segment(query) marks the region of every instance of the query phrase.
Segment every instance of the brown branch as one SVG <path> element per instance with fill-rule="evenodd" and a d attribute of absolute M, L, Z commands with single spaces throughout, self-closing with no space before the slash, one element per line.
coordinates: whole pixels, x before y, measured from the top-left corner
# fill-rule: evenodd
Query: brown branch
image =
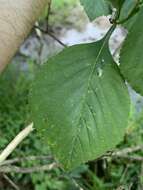
<path fill-rule="evenodd" d="M 116 156 L 116 157 L 129 160 L 130 161 L 143 162 L 143 156 L 136 156 L 122 155 L 118 155 L 120 156 Z"/>
<path fill-rule="evenodd" d="M 57 163 L 54 163 L 50 164 L 44 165 L 32 167 L 27 168 L 14 166 L 1 166 L 0 169 L 0 173 L 19 173 L 23 174 L 34 173 L 44 171 L 50 171 L 58 166 Z"/>
<path fill-rule="evenodd" d="M 30 156 L 19 158 L 10 159 L 3 162 L 2 162 L 1 166 L 14 164 L 17 163 L 27 161 L 43 160 L 49 160 L 49 161 L 53 160 L 53 157 L 52 156 L 44 155 L 42 156 Z"/>
<path fill-rule="evenodd" d="M 128 154 L 133 153 L 138 151 L 143 150 L 143 146 L 142 145 L 138 145 L 138 146 L 127 148 L 121 150 L 115 151 L 115 152 L 104 155 L 103 158 L 110 157 L 108 156 L 113 157 L 124 157 L 129 159 L 142 161 L 142 157 L 138 156 L 140 157 L 134 157 L 136 156 L 129 157 Z M 1 163 L 1 166 L 5 165 L 9 165 L 21 162 L 27 161 L 42 160 L 47 160 L 52 161 L 55 159 L 50 155 L 42 155 L 36 156 L 32 155 L 34 156 L 29 156 L 25 157 L 17 158 L 7 160 Z"/>
<path fill-rule="evenodd" d="M 6 181 L 16 190 L 20 190 L 18 186 L 6 175 L 4 174 L 3 176 Z"/>
<path fill-rule="evenodd" d="M 47 23 L 47 29 L 49 32 L 49 21 L 51 9 L 52 0 L 49 0 L 48 5 L 48 12 L 46 17 Z"/>
<path fill-rule="evenodd" d="M 141 156 L 133 156 L 129 154 L 131 154 L 139 151 L 143 151 L 143 145 L 139 145 L 134 147 L 125 148 L 121 150 L 118 150 L 114 152 L 108 153 L 102 157 L 104 159 L 109 158 L 109 157 L 113 159 L 120 158 L 126 159 L 130 161 L 134 161 L 143 162 L 143 157 Z"/>
<path fill-rule="evenodd" d="M 139 145 L 134 147 L 124 148 L 124 149 L 113 152 L 111 156 L 120 156 L 132 153 L 142 150 L 140 151 L 143 151 L 143 145 Z"/>
<path fill-rule="evenodd" d="M 7 158 L 15 149 L 30 133 L 34 130 L 33 125 L 33 123 L 32 123 L 29 125 L 18 134 L 8 145 L 0 154 L 0 166 Z"/>
<path fill-rule="evenodd" d="M 45 30 L 36 25 L 35 24 L 35 29 L 37 29 L 43 33 L 48 35 L 56 41 L 61 45 L 64 47 L 67 47 L 67 45 L 65 44 L 52 33 L 48 30 Z"/>

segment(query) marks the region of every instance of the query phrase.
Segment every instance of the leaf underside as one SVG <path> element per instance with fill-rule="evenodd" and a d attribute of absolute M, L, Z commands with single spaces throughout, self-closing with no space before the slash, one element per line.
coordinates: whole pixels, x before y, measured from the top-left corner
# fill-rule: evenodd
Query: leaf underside
<path fill-rule="evenodd" d="M 104 16 L 103 15 L 105 16 L 110 14 L 109 2 L 106 1 L 108 0 L 89 0 L 91 1 L 87 0 L 80 0 L 80 1 L 84 8 L 90 20 L 92 21 L 96 18 L 100 16 Z"/>
<path fill-rule="evenodd" d="M 35 126 L 45 141 L 50 146 L 54 156 L 58 159 L 65 169 L 72 169 L 80 164 L 97 158 L 102 155 L 107 151 L 113 149 L 121 140 L 124 134 L 127 124 L 130 106 L 129 96 L 127 89 L 116 65 L 115 65 L 109 52 L 107 46 L 104 42 L 105 39 L 94 43 L 78 45 L 67 48 L 62 52 L 48 61 L 38 72 L 34 81 L 30 99 L 33 119 Z"/>
<path fill-rule="evenodd" d="M 143 36 L 142 38 L 143 30 L 143 26 L 142 22 L 143 14 L 143 8 L 142 8 L 139 13 L 136 17 L 136 19 L 127 37 L 121 50 L 120 59 L 120 64 L 121 62 L 120 68 L 122 73 L 127 80 L 130 84 L 136 91 L 142 95 L 143 95 Z"/>

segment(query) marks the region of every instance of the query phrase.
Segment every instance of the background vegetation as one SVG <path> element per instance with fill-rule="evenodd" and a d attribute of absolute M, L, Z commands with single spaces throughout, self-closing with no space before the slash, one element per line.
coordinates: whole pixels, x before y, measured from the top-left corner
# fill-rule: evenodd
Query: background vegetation
<path fill-rule="evenodd" d="M 7 174 L 0 172 L 0 189 L 9 190 L 13 189 L 42 190 L 97 190 L 123 190 L 121 189 L 130 190 L 143 190 L 143 149 L 142 145 L 143 139 L 143 115 L 141 97 L 136 100 L 138 101 L 133 101 L 131 116 L 127 132 L 123 141 L 117 148 L 117 153 L 115 154 L 110 153 L 99 159 L 90 163 L 84 164 L 71 173 L 65 173 L 61 168 L 56 165 L 49 171 L 43 171 L 39 168 L 39 172 L 33 172 L 22 174 L 22 172 L 17 173 L 14 171 Z M 30 114 L 28 100 L 29 89 L 33 78 L 34 69 L 39 66 L 29 57 L 24 58 L 27 64 L 23 65 L 19 60 L 15 59 L 13 65 L 12 63 L 0 77 L 0 149 L 2 150 L 22 128 L 30 122 Z M 28 159 L 20 160 L 13 165 L 22 168 L 30 168 L 34 169 L 37 165 L 41 166 L 56 163 L 51 156 L 49 148 L 43 145 L 39 136 L 34 132 L 15 150 L 9 159 L 20 158 L 27 158 L 32 155 L 36 156 L 36 159 L 32 160 Z M 50 26 L 62 26 L 69 27 L 71 23 L 67 22 L 67 16 L 73 9 L 76 5 L 76 1 L 62 0 L 54 0 L 50 18 Z M 40 21 L 45 24 L 47 18 L 45 12 Z M 10 183 L 9 178 L 14 182 L 15 187 Z M 44 156 L 40 160 L 38 156 Z"/>

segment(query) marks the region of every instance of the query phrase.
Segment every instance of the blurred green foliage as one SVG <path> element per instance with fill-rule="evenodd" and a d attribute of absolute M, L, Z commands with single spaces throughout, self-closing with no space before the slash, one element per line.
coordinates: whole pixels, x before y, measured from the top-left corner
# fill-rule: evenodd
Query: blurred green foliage
<path fill-rule="evenodd" d="M 50 13 L 49 26 L 53 26 L 58 27 L 63 25 L 66 26 L 66 25 L 70 26 L 72 24 L 68 17 L 69 17 L 69 13 L 72 13 L 74 9 L 79 2 L 78 0 L 52 0 Z M 48 12 L 48 6 L 45 10 L 45 11 L 41 17 L 41 21 L 44 21 L 45 22 L 47 18 Z M 74 14 L 76 14 L 75 12 Z"/>

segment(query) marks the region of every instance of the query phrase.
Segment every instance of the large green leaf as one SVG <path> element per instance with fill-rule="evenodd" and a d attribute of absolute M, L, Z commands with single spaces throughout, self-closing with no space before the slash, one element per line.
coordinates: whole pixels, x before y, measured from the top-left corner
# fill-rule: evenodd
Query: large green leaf
<path fill-rule="evenodd" d="M 113 149 L 121 140 L 124 134 L 128 119 L 130 105 L 128 91 L 116 65 L 113 61 L 108 49 L 107 44 L 104 40 L 94 43 L 89 44 L 77 45 L 67 48 L 62 52 L 48 61 L 38 72 L 34 82 L 30 98 L 33 120 L 36 127 L 41 135 L 50 146 L 53 153 L 66 169 L 70 169 L 75 167 L 82 163 L 92 160 L 102 155 L 107 151 Z"/>
<path fill-rule="evenodd" d="M 109 15 L 111 13 L 109 8 L 109 4 L 107 0 L 80 0 L 88 16 L 91 21 L 100 16 L 107 15 Z"/>
<path fill-rule="evenodd" d="M 121 51 L 120 60 L 121 65 L 120 68 L 122 73 L 127 80 L 135 90 L 143 95 L 143 26 L 142 22 L 143 14 L 143 8 L 142 8 L 139 13 L 135 20 L 133 25 L 124 43 L 123 47 Z"/>

